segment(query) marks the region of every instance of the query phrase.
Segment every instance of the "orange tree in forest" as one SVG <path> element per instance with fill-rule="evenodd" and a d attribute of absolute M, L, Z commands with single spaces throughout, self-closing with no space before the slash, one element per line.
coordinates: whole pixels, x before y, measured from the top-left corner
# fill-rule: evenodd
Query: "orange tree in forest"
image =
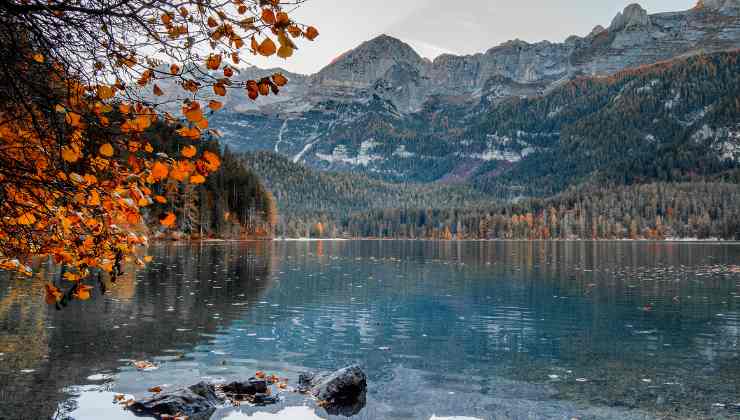
<path fill-rule="evenodd" d="M 288 14 L 304 1 L 271 0 L 5 0 L 0 3 L 0 267 L 31 274 L 30 261 L 35 256 L 49 256 L 65 268 L 65 279 L 73 281 L 72 298 L 89 299 L 90 290 L 80 282 L 94 270 L 108 272 L 115 279 L 124 259 L 135 258 L 134 250 L 148 241 L 141 232 L 142 210 L 155 202 L 165 203 L 167 198 L 153 194 L 153 185 L 168 180 L 199 184 L 220 166 L 218 155 L 207 151 L 199 152 L 198 143 L 209 132 L 207 114 L 221 109 L 219 98 L 228 94 L 245 94 L 254 101 L 261 95 L 276 94 L 288 80 L 279 73 L 255 81 L 239 78 L 239 63 L 250 55 L 290 57 L 300 39 L 313 40 L 319 34 L 315 28 L 294 22 Z M 158 153 L 146 140 L 146 131 L 154 124 L 171 124 L 188 144 L 182 144 L 177 157 Z M 50 283 L 47 287 L 47 302 L 61 301 L 63 292 Z M 167 211 L 158 217 L 162 226 L 173 226 L 176 215 Z"/>

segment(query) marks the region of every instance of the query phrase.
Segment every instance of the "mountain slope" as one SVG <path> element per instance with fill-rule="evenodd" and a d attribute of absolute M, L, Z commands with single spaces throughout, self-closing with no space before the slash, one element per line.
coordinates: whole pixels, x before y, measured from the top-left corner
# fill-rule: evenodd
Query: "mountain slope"
<path fill-rule="evenodd" d="M 724 58 L 713 64 L 691 61 L 691 57 L 708 56 L 740 48 L 740 0 L 708 0 L 687 11 L 650 15 L 638 5 L 629 6 L 606 28 L 597 27 L 585 37 L 572 37 L 562 43 L 510 41 L 481 54 L 466 56 L 443 55 L 432 61 L 423 59 L 408 45 L 387 35 L 375 38 L 342 55 L 314 76 L 289 75 L 290 83 L 280 95 L 253 103 L 234 97 L 213 119 L 211 124 L 224 132 L 223 141 L 236 151 L 270 150 L 319 170 L 359 172 L 392 182 L 471 182 L 486 191 L 500 191 L 503 197 L 519 196 L 523 187 L 528 194 L 549 194 L 598 172 L 630 182 L 643 178 L 669 180 L 693 174 L 709 174 L 737 165 L 736 122 L 740 122 L 733 100 L 737 95 L 736 65 Z M 631 72 L 609 78 L 627 69 L 643 69 L 661 60 L 676 62 L 679 70 L 660 72 L 662 65 L 646 80 L 624 81 Z M 241 76 L 255 77 L 277 71 L 249 68 Z M 704 77 L 712 65 L 725 75 L 722 80 Z M 666 155 L 658 163 L 652 160 L 656 152 Z M 640 119 L 630 122 L 622 121 L 624 115 Z M 703 141 L 691 141 L 691 136 L 705 137 Z"/>

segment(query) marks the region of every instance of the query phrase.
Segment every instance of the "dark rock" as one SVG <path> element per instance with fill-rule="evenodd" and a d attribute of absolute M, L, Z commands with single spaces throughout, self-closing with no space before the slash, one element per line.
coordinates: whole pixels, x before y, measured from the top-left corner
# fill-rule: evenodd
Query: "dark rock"
<path fill-rule="evenodd" d="M 150 417 L 159 418 L 163 415 L 168 415 L 172 416 L 181 415 L 186 416 L 192 420 L 208 419 L 215 410 L 217 405 L 221 402 L 215 393 L 215 389 L 213 385 L 202 382 L 188 388 L 176 390 L 168 393 L 161 394 L 149 399 L 134 402 L 129 408 L 132 413 L 139 417 Z"/>
<path fill-rule="evenodd" d="M 356 366 L 351 366 L 339 370 L 317 381 L 312 379 L 313 387 L 311 393 L 317 398 L 330 415 L 341 415 L 349 417 L 358 413 L 363 409 L 366 403 L 367 377 L 360 367 Z"/>
<path fill-rule="evenodd" d="M 318 375 L 313 372 L 300 372 L 298 380 L 298 390 L 301 392 L 308 392 L 316 384 L 316 380 L 319 379 Z"/>
<path fill-rule="evenodd" d="M 263 394 L 267 392 L 268 386 L 266 381 L 254 378 L 250 378 L 247 382 L 234 382 L 223 387 L 222 389 L 228 396 L 237 395 L 248 395 L 252 396 L 256 394 Z"/>
<path fill-rule="evenodd" d="M 275 404 L 279 402 L 279 397 L 262 393 L 259 393 L 252 396 L 249 400 L 252 403 L 258 405 L 266 405 Z"/>

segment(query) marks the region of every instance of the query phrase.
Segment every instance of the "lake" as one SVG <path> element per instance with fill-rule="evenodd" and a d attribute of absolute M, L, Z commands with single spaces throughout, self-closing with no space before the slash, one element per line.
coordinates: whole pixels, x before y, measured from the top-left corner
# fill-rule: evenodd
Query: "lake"
<path fill-rule="evenodd" d="M 162 244 L 149 249 L 155 261 L 137 271 L 131 268 L 107 294 L 57 310 L 44 304 L 43 283 L 59 275 L 56 268 L 43 264 L 33 279 L 0 274 L 0 419 L 130 419 L 134 417 L 112 402 L 115 392 L 144 397 L 155 384 L 169 389 L 206 380 L 246 379 L 259 369 L 295 380 L 301 370 L 331 370 L 358 362 L 369 377 L 368 403 L 356 419 L 563 419 L 740 418 L 740 245 L 711 243 L 326 241 L 310 242 Z M 222 407 L 213 419 L 299 419 L 329 418 L 324 411 L 283 403 L 267 410 Z M 159 369 L 138 372 L 131 360 L 152 360 Z"/>

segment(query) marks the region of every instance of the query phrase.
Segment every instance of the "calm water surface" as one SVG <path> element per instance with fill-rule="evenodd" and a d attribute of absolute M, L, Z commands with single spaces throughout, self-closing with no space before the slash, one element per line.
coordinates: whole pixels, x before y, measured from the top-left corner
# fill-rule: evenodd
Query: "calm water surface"
<path fill-rule="evenodd" d="M 147 389 L 158 384 L 170 389 L 204 380 L 219 381 L 249 377 L 260 368 L 296 380 L 299 370 L 332 370 L 355 362 L 362 365 L 370 377 L 368 403 L 357 419 L 426 419 L 458 416 L 479 419 L 563 419 L 740 418 L 740 244 L 580 243 L 345 241 L 341 242 L 213 243 L 198 245 L 159 245 L 150 250 L 155 262 L 135 273 L 132 269 L 109 293 L 84 303 L 76 302 L 60 312 L 44 304 L 43 283 L 59 275 L 53 267 L 42 266 L 38 277 L 29 279 L 0 274 L 0 419 L 131 419 L 130 415 L 110 402 L 115 392 L 147 397 Z M 270 409 L 273 415 L 223 406 L 214 419 L 278 419 L 329 418 L 324 411 L 297 407 L 293 401 Z M 152 360 L 160 367 L 143 373 L 131 367 L 130 360 Z"/>

